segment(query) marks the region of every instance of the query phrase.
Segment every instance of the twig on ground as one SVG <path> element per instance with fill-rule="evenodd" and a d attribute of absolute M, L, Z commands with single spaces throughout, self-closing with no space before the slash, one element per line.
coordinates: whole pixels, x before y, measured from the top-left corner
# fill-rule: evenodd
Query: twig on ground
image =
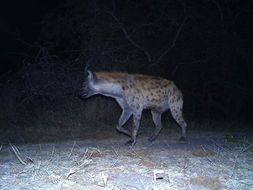
<path fill-rule="evenodd" d="M 239 155 L 239 153 L 235 156 L 235 160 L 233 164 L 232 171 L 232 175 L 231 173 L 230 178 L 232 178 L 235 172 L 235 169 Z"/>
<path fill-rule="evenodd" d="M 107 187 L 108 175 L 103 172 L 102 175 L 103 180 L 105 189 L 107 189 Z"/>
<path fill-rule="evenodd" d="M 66 178 L 67 179 L 69 179 L 70 176 L 76 173 L 76 170 L 70 169 L 70 170 Z"/>
<path fill-rule="evenodd" d="M 86 189 L 85 187 L 87 186 L 82 185 L 79 183 L 77 182 L 79 181 L 73 181 L 66 179 L 59 175 L 55 174 L 50 174 L 50 178 L 53 178 L 54 179 L 54 183 L 57 184 L 57 187 L 53 189 Z"/>
<path fill-rule="evenodd" d="M 241 154 L 242 153 L 246 151 L 253 146 L 253 143 L 249 144 L 248 146 L 241 150 Z"/>
<path fill-rule="evenodd" d="M 215 164 L 211 159 L 209 156 L 211 153 L 207 151 L 206 150 L 202 144 L 201 146 L 202 150 L 206 153 L 206 156 L 207 160 L 213 164 Z"/>
<path fill-rule="evenodd" d="M 102 154 L 101 149 L 100 151 L 99 147 L 93 149 L 98 152 L 100 155 L 101 157 Z M 91 157 L 93 155 L 94 151 L 93 151 L 90 156 Z"/>
<path fill-rule="evenodd" d="M 27 164 L 28 163 L 32 163 L 33 164 L 34 163 L 33 159 L 27 156 L 26 159 Z"/>
<path fill-rule="evenodd" d="M 151 184 L 149 181 L 148 183 L 140 179 L 141 180 L 139 180 L 142 186 L 142 188 L 143 190 L 147 190 L 152 189 L 153 190 L 157 190 L 157 185 L 156 181 L 152 180 Z M 134 187 L 132 188 L 136 189 L 138 188 Z"/>
<path fill-rule="evenodd" d="M 98 149 L 100 148 L 94 148 L 96 147 L 92 148 L 87 148 L 85 152 L 83 157 L 81 158 L 90 159 L 92 157 L 95 152 L 97 152 L 101 155 L 100 156 L 102 155 L 101 150 Z"/>
<path fill-rule="evenodd" d="M 189 166 L 189 162 L 190 163 L 188 158 L 187 158 L 185 155 L 184 160 L 183 173 L 185 177 L 187 171 L 186 171 Z M 170 184 L 170 179 L 168 179 L 168 180 Z M 168 177 L 169 177 L 169 176 L 168 175 Z"/>
<path fill-rule="evenodd" d="M 236 154 L 232 169 L 232 175 L 231 173 L 230 178 L 232 178 L 235 172 L 234 173 L 235 169 L 238 159 L 238 157 L 249 148 L 253 145 L 253 144 L 251 144 L 245 148 L 242 147 L 240 151 Z"/>
<path fill-rule="evenodd" d="M 131 146 L 131 148 L 130 146 L 131 151 L 128 151 L 131 155 L 136 156 L 139 154 L 133 149 L 135 148 Z"/>
<path fill-rule="evenodd" d="M 35 167 L 35 171 L 33 176 L 39 175 L 37 174 L 39 173 L 41 166 L 42 162 L 40 161 L 38 161 L 38 165 L 36 169 Z"/>
<path fill-rule="evenodd" d="M 244 148 L 242 147 L 240 151 L 236 154 L 234 164 L 233 162 L 232 173 L 230 176 L 230 178 L 232 178 L 235 172 L 234 173 L 236 165 L 238 160 L 238 158 L 242 153 L 246 151 L 251 147 L 253 146 L 253 143 L 251 143 L 251 144 Z"/>
<path fill-rule="evenodd" d="M 115 148 L 116 147 L 112 146 L 113 153 L 118 157 L 119 157 L 118 153 Z"/>
<path fill-rule="evenodd" d="M 26 163 L 28 162 L 24 161 L 24 158 L 23 160 L 21 154 L 16 146 L 11 144 L 11 143 L 8 144 L 11 146 L 12 150 L 17 158 L 20 162 L 21 164 L 26 165 L 28 164 Z"/>
<path fill-rule="evenodd" d="M 81 150 L 84 148 L 80 146 L 81 145 L 76 144 L 76 147 L 80 149 Z"/>
<path fill-rule="evenodd" d="M 72 175 L 79 171 L 80 170 L 84 167 L 88 166 L 91 162 L 91 160 L 86 160 L 81 163 L 81 164 L 74 168 L 70 169 L 70 170 L 67 175 L 66 178 L 67 179 Z"/>
<path fill-rule="evenodd" d="M 211 139 L 212 142 L 218 147 L 225 151 L 227 151 L 225 148 L 220 145 L 215 141 Z"/>
<path fill-rule="evenodd" d="M 42 147 L 40 143 L 39 145 L 40 151 L 42 151 Z"/>
<path fill-rule="evenodd" d="M 55 150 L 55 145 L 54 143 L 53 148 L 51 154 L 51 156 L 50 160 L 54 159 L 53 158 L 53 157 Z"/>
<path fill-rule="evenodd" d="M 84 153 L 83 154 L 82 158 L 80 159 L 87 159 L 88 158 L 88 154 L 89 150 L 90 149 L 86 148 Z"/>
<path fill-rule="evenodd" d="M 69 155 L 68 158 L 70 158 L 72 154 L 74 148 L 76 144 L 76 141 L 74 141 Z"/>

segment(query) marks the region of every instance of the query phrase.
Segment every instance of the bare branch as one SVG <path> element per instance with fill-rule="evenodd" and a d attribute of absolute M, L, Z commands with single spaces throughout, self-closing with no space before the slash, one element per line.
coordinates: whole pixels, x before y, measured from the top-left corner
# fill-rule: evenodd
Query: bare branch
<path fill-rule="evenodd" d="M 116 8 L 116 4 L 115 0 L 112 0 L 112 12 L 115 13 Z"/>
<path fill-rule="evenodd" d="M 141 28 L 155 25 L 162 20 L 162 19 L 165 15 L 165 12 L 166 8 L 163 8 L 163 9 L 160 14 L 159 17 L 152 21 L 145 23 L 141 24 L 137 24 L 139 25 L 132 31 L 132 33 L 136 33 L 134 32 L 138 30 Z"/>
<path fill-rule="evenodd" d="M 185 16 L 180 26 L 179 26 L 175 36 L 171 44 L 158 58 L 155 62 L 150 65 L 153 66 L 159 63 L 168 52 L 172 50 L 170 49 L 173 49 L 175 45 L 179 35 L 180 35 L 182 29 L 184 25 L 188 18 L 186 17 L 188 16 Z"/>
<path fill-rule="evenodd" d="M 217 8 L 220 14 L 220 19 L 223 24 L 224 19 L 223 12 L 220 4 L 218 4 L 220 3 L 215 0 L 211 0 L 213 3 Z"/>
<path fill-rule="evenodd" d="M 148 60 L 148 62 L 151 62 L 151 56 L 147 50 L 146 50 L 134 41 L 128 33 L 123 25 L 119 20 L 112 12 L 106 11 L 104 12 L 108 14 L 117 22 L 117 23 L 120 27 L 120 28 L 124 34 L 127 40 L 134 46 L 138 49 L 142 51 L 143 51 L 143 52 L 146 56 Z"/>
<path fill-rule="evenodd" d="M 206 62 L 206 60 L 200 59 L 198 60 L 197 60 L 189 62 L 181 62 L 177 63 L 174 67 L 174 70 L 173 68 L 170 75 L 171 77 L 172 80 L 176 74 L 176 73 L 181 66 L 190 65 L 201 63 Z"/>

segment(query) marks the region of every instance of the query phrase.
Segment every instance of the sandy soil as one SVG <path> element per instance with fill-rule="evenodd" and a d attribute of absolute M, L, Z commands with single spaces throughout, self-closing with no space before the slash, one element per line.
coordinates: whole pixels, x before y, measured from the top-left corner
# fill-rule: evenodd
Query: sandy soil
<path fill-rule="evenodd" d="M 140 135 L 136 146 L 130 147 L 123 145 L 129 138 L 116 133 L 105 138 L 101 136 L 91 139 L 86 139 L 63 142 L 57 142 L 34 144 L 25 144 L 21 145 L 13 144 L 3 144 L 0 147 L 0 189 L 7 190 L 44 189 L 77 190 L 81 189 L 90 190 L 118 189 L 123 190 L 139 189 L 142 190 L 161 189 L 172 190 L 176 189 L 183 190 L 204 190 L 208 189 L 213 190 L 226 189 L 237 190 L 235 189 L 246 190 L 253 189 L 253 152 L 252 139 L 247 138 L 243 135 L 239 135 L 238 140 L 233 142 L 222 134 L 213 133 L 203 134 L 190 134 L 186 143 L 181 143 L 177 141 L 178 138 L 163 132 L 154 143 L 148 142 L 146 135 Z"/>

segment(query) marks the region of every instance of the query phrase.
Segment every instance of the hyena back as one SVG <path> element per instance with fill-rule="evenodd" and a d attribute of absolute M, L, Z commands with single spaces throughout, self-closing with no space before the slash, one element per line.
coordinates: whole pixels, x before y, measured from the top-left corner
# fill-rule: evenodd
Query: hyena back
<path fill-rule="evenodd" d="M 141 117 L 143 109 L 150 109 L 152 114 L 152 118 L 156 128 L 153 134 L 150 138 L 151 141 L 155 140 L 159 133 L 162 127 L 161 118 L 162 113 L 169 109 L 173 117 L 182 129 L 182 135 L 180 140 L 185 140 L 186 136 L 186 129 L 187 125 L 183 117 L 182 111 L 183 107 L 183 97 L 181 92 L 172 81 L 167 80 L 163 78 L 138 74 L 132 74 L 116 72 L 98 72 L 94 73 L 88 70 L 88 74 L 82 88 L 79 98 L 86 98 L 98 94 L 114 98 L 118 103 L 122 109 L 122 113 L 119 119 L 116 129 L 120 132 L 125 134 L 131 137 L 131 139 L 128 143 L 132 145 L 136 144 L 136 138 L 140 124 Z M 123 126 L 133 114 L 133 128 L 131 132 L 124 128 Z"/>

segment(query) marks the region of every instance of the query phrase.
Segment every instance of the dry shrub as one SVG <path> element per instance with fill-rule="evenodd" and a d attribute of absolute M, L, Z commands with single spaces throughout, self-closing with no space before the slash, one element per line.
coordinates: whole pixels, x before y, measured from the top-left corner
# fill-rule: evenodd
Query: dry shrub
<path fill-rule="evenodd" d="M 15 77 L 9 75 L 6 80 L 0 80 L 0 105 L 2 109 L 0 111 L 0 121 L 1 126 L 0 137 L 2 141 L 23 142 L 55 140 L 79 138 L 89 135 L 92 131 L 97 134 L 97 131 L 106 131 L 106 126 L 110 127 L 109 131 L 114 130 L 120 110 L 119 106 L 108 99 L 103 97 L 96 97 L 83 101 L 77 98 L 77 94 L 81 86 L 84 79 L 83 70 L 84 65 L 77 62 L 63 61 L 57 57 L 49 54 L 45 48 L 40 47 L 36 56 L 28 56 L 24 59 L 22 68 L 19 74 L 15 73 Z M 99 121 L 104 121 L 104 125 L 95 123 Z"/>

